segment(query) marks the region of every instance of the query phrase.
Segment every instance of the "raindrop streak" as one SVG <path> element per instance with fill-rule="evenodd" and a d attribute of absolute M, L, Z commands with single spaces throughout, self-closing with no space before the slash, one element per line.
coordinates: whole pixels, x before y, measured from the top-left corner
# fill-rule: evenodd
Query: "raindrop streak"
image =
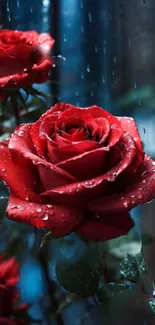
<path fill-rule="evenodd" d="M 87 65 L 87 72 L 90 72 L 90 67 L 91 66 Z"/>
<path fill-rule="evenodd" d="M 92 22 L 92 16 L 90 12 L 88 13 L 89 21 L 91 24 Z"/>
<path fill-rule="evenodd" d="M 7 2 L 6 7 L 8 15 L 8 20 L 11 21 L 11 17 L 10 13 L 9 2 Z"/>

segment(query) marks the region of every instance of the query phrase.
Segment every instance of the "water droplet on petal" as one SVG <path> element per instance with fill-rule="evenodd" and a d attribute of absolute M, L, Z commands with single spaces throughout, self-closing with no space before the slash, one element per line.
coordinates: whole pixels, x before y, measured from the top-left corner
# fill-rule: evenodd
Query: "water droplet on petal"
<path fill-rule="evenodd" d="M 41 208 L 37 208 L 36 210 L 37 212 L 41 212 L 43 210 Z"/>
<path fill-rule="evenodd" d="M 155 161 L 152 161 L 152 165 L 155 165 Z"/>
<path fill-rule="evenodd" d="M 24 133 L 22 130 L 18 132 L 18 136 L 23 137 Z"/>
<path fill-rule="evenodd" d="M 126 201 L 122 204 L 126 207 L 128 207 L 128 202 Z"/>
<path fill-rule="evenodd" d="M 46 207 L 49 208 L 51 208 L 52 210 L 53 206 L 54 205 L 48 205 L 47 203 Z"/>
<path fill-rule="evenodd" d="M 142 194 L 139 194 L 138 197 L 138 199 L 142 199 L 143 198 Z"/>
<path fill-rule="evenodd" d="M 44 214 L 46 215 L 42 216 L 42 220 L 48 220 L 48 214 Z"/>
<path fill-rule="evenodd" d="M 5 172 L 6 170 L 7 169 L 2 169 L 2 172 Z"/>

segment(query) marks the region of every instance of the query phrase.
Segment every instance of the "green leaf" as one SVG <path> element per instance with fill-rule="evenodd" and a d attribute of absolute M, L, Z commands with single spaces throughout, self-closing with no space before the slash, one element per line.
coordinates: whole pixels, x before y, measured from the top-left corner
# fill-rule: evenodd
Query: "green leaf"
<path fill-rule="evenodd" d="M 143 252 L 141 252 L 141 253 L 136 256 L 135 255 L 135 260 L 136 260 L 139 273 L 139 274 L 141 278 L 143 277 L 147 277 L 148 273 L 147 267 L 145 262 Z"/>
<path fill-rule="evenodd" d="M 122 283 L 115 283 L 111 282 L 111 283 L 106 284 L 98 290 L 97 295 L 98 298 L 100 302 L 104 302 L 114 297 L 114 296 L 123 294 L 125 291 L 131 289 L 129 286 Z"/>
<path fill-rule="evenodd" d="M 2 141 L 6 139 L 10 136 L 10 133 L 2 133 L 4 134 L 0 135 L 0 141 Z"/>
<path fill-rule="evenodd" d="M 57 264 L 56 267 L 56 275 L 58 280 L 63 287 L 69 291 L 77 294 L 82 297 L 87 297 L 92 296 L 96 293 L 98 286 L 99 278 L 99 274 L 96 269 L 94 270 L 89 264 L 88 258 L 86 257 L 79 262 L 74 265 L 72 264 Z"/>
<path fill-rule="evenodd" d="M 142 252 L 141 252 L 134 257 L 129 255 L 128 255 L 121 261 L 120 266 L 120 272 L 123 277 L 128 280 L 132 282 L 136 282 L 140 279 L 145 278 L 147 275 L 147 268 L 145 262 L 144 257 Z"/>
<path fill-rule="evenodd" d="M 140 253 L 142 244 L 141 245 L 141 240 L 138 240 L 132 237 L 132 235 L 125 235 L 118 238 L 114 239 L 113 239 L 107 242 L 107 250 L 110 254 L 120 258 L 124 257 L 127 254 L 134 256 L 135 256 Z"/>
<path fill-rule="evenodd" d="M 128 280 L 132 282 L 137 282 L 137 281 L 139 277 L 139 272 L 136 260 L 135 259 L 135 258 L 129 255 L 128 255 L 121 261 L 120 266 L 120 272 L 123 277 Z"/>
<path fill-rule="evenodd" d="M 150 298 L 149 301 L 149 306 L 151 311 L 154 316 L 155 314 L 155 298 Z"/>

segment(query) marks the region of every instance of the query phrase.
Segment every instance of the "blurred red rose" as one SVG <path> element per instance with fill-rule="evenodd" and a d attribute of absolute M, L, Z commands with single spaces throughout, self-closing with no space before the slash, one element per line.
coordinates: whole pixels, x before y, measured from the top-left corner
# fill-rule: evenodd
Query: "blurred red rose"
<path fill-rule="evenodd" d="M 7 260 L 2 261 L 3 257 L 1 254 L 0 259 L 0 312 L 0 324 L 3 325 L 23 325 L 25 324 L 23 320 L 17 320 L 18 314 L 21 310 L 25 310 L 27 309 L 27 305 L 19 305 L 19 294 L 15 286 L 17 283 L 19 279 L 19 267 L 14 257 L 11 258 Z"/>
<path fill-rule="evenodd" d="M 140 137 L 134 119 L 127 117 L 116 117 L 97 106 L 85 108 L 79 108 L 68 104 L 60 103 L 48 110 L 36 123 L 20 125 L 8 140 L 0 144 L 0 177 L 9 185 L 11 192 L 7 212 L 11 219 L 33 225 L 40 228 L 44 227 L 50 229 L 55 236 L 62 236 L 72 231 L 78 232 L 90 240 L 108 240 L 128 232 L 134 224 L 128 212 L 134 207 L 152 199 L 155 193 L 155 162 L 151 158 L 144 154 Z"/>
<path fill-rule="evenodd" d="M 45 33 L 39 34 L 35 31 L 29 31 L 25 32 L 13 30 L 0 30 L 0 89 L 1 91 L 7 88 L 18 88 L 31 86 L 34 83 L 41 83 L 45 82 L 48 78 L 48 74 L 51 68 L 52 63 L 49 54 L 54 44 L 54 40 L 49 34 Z"/>

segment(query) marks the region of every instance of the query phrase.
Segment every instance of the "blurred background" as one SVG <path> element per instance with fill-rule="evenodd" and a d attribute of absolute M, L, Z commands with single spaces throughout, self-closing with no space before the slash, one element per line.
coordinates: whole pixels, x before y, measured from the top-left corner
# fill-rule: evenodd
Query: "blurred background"
<path fill-rule="evenodd" d="M 83 107 L 95 104 L 104 108 L 116 115 L 132 116 L 137 122 L 146 153 L 155 158 L 155 35 L 155 21 L 154 17 L 155 7 L 155 0 L 149 0 L 54 0 L 0 0 L 0 27 L 4 29 L 35 30 L 39 32 L 49 32 L 56 41 L 52 54 L 54 58 L 53 70 L 47 84 L 35 86 L 49 94 L 48 108 L 59 101 L 67 102 Z M 20 288 L 23 299 L 34 304 L 32 311 L 33 316 L 45 318 L 46 308 L 43 315 L 40 307 L 43 303 L 46 288 L 40 265 L 25 247 L 25 253 L 21 260 L 21 273 Z M 89 302 L 75 301 L 71 307 L 69 303 L 71 298 L 67 296 L 69 306 L 62 311 L 64 325 L 86 325 L 107 324 L 98 311 L 90 311 Z M 114 317 L 121 324 L 154 324 L 155 320 L 145 310 L 145 304 L 141 301 L 141 306 L 133 304 L 130 296 L 126 301 L 127 306 L 132 305 L 129 310 L 125 309 L 125 316 L 120 319 L 120 313 Z M 34 235 L 32 230 L 24 226 L 18 229 L 19 226 L 4 220 L 1 224 L 3 232 L 2 241 L 2 248 L 4 247 L 8 238 L 14 241 L 18 248 L 18 233 L 25 239 L 23 245 L 33 247 Z M 133 215 L 139 227 L 154 236 L 155 222 L 154 213 L 155 203 L 152 202 L 134 210 Z M 44 105 L 34 102 L 30 104 L 30 109 L 22 114 L 20 122 L 35 121 L 42 111 L 46 109 Z M 80 249 L 80 244 L 73 245 L 74 237 L 70 244 L 64 242 L 64 252 L 58 250 L 58 242 L 52 249 L 52 254 L 56 259 L 63 258 L 64 254 L 73 255 Z M 146 259 L 148 266 L 150 277 L 155 279 L 155 245 L 151 244 L 144 249 Z M 1 138 L 14 127 L 14 120 L 11 114 L 4 112 L 1 118 Z M 1 185 L 1 196 L 4 198 L 7 190 Z M 54 267 L 53 258 L 49 263 L 51 274 Z M 1 205 L 3 210 L 7 201 L 3 199 Z M 114 322 L 109 320 L 108 325 Z M 58 320 L 54 319 L 56 325 Z"/>

